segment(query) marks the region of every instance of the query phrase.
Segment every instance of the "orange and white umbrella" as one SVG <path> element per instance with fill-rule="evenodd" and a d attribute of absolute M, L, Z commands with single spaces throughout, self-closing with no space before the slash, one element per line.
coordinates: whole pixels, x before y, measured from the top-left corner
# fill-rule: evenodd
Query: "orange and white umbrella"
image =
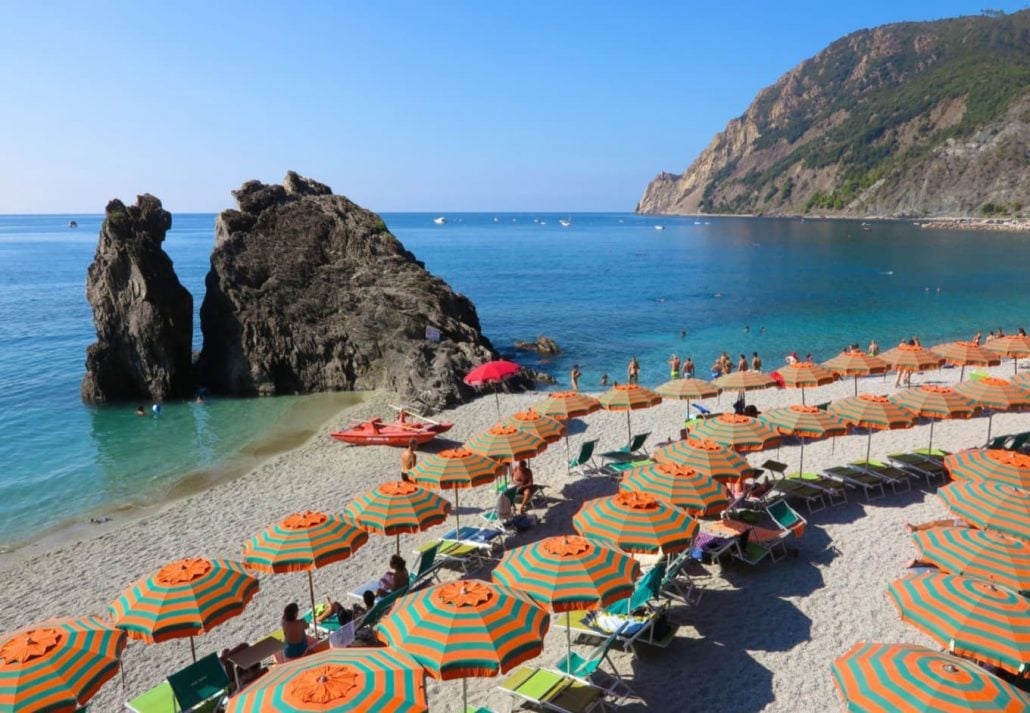
<path fill-rule="evenodd" d="M 891 396 L 891 400 L 918 416 L 930 420 L 930 437 L 929 448 L 932 449 L 933 429 L 935 420 L 972 417 L 978 409 L 975 403 L 951 387 L 924 384 L 919 386 L 905 389 Z"/>
<path fill-rule="evenodd" d="M 995 411 L 1021 411 L 1030 409 L 1030 390 L 1020 386 L 1010 381 L 995 377 L 987 377 L 977 381 L 964 381 L 955 385 L 955 391 L 970 399 L 987 413 L 989 421 L 987 440 L 990 441 L 991 435 L 993 415 Z"/>
<path fill-rule="evenodd" d="M 882 358 L 896 371 L 903 372 L 919 372 L 940 367 L 945 361 L 943 357 L 930 350 L 920 346 L 902 343 L 900 345 L 881 354 Z"/>
<path fill-rule="evenodd" d="M 785 387 L 792 388 L 800 388 L 802 392 L 802 404 L 805 404 L 805 389 L 829 384 L 835 381 L 838 377 L 833 371 L 813 362 L 796 362 L 777 369 Z"/>
<path fill-rule="evenodd" d="M 997 366 L 1001 361 L 999 355 L 981 346 L 969 341 L 954 341 L 933 346 L 932 351 L 945 359 L 946 363 L 960 366 L 960 380 L 964 378 L 964 370 L 966 366 Z"/>
<path fill-rule="evenodd" d="M 1020 334 L 997 338 L 986 343 L 985 347 L 989 350 L 1005 357 L 1009 357 L 1013 358 L 1013 373 L 1016 374 L 1018 367 L 1018 359 L 1030 356 L 1030 336 Z"/>

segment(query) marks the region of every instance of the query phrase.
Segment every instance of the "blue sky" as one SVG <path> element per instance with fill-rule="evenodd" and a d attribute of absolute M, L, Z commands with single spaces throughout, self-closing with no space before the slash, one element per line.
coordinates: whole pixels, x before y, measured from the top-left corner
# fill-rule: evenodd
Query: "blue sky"
<path fill-rule="evenodd" d="M 251 178 L 277 183 L 289 168 L 320 180 L 376 211 L 535 210 L 631 210 L 648 182 L 660 170 L 682 171 L 728 121 L 744 111 L 756 93 L 799 62 L 849 32 L 890 22 L 978 14 L 984 6 L 1012 12 L 1026 6 L 1026 0 L 902 2 L 746 2 L 728 3 L 591 1 L 547 2 L 278 2 L 220 0 L 216 2 L 0 2 L 0 213 L 101 212 L 108 199 L 152 192 L 174 211 L 216 211 L 232 206 L 230 190 Z"/>

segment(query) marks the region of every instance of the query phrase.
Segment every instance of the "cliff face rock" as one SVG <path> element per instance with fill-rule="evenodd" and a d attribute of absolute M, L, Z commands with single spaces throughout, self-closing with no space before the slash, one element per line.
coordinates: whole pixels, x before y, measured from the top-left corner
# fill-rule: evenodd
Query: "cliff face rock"
<path fill-rule="evenodd" d="M 761 91 L 743 115 L 730 121 L 683 174 L 661 173 L 651 182 L 637 206 L 637 212 L 670 214 L 709 213 L 787 214 L 810 213 L 844 216 L 886 215 L 899 217 L 951 215 L 1025 216 L 1030 204 L 1030 9 L 1019 13 L 889 25 L 848 35 L 785 74 L 774 85 Z"/>
<path fill-rule="evenodd" d="M 191 380 L 192 296 L 179 282 L 170 259 L 160 246 L 173 220 L 156 197 L 147 194 L 137 197 L 136 205 L 127 206 L 115 199 L 107 205 L 94 260 L 88 270 L 86 293 L 92 307 L 98 340 L 87 348 L 86 373 L 81 386 L 82 397 L 87 403 L 131 399 L 160 400 L 187 396 L 192 393 Z"/>
<path fill-rule="evenodd" d="M 216 222 L 216 242 L 200 315 L 205 344 L 197 367 L 201 381 L 217 392 L 229 394 L 279 394 L 334 390 L 388 389 L 432 409 L 454 403 L 472 393 L 460 380 L 471 367 L 496 356 L 490 343 L 482 334 L 474 305 L 431 274 L 389 233 L 380 217 L 333 193 L 329 187 L 289 172 L 280 186 L 250 181 L 233 193 L 239 208 L 222 212 Z"/>

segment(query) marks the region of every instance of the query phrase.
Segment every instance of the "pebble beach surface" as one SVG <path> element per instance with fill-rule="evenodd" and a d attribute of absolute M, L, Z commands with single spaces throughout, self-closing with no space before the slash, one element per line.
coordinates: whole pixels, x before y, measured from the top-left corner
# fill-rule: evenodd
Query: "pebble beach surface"
<path fill-rule="evenodd" d="M 904 574 L 903 564 L 916 554 L 903 525 L 947 516 L 944 508 L 925 483 L 909 492 L 868 502 L 853 490 L 848 503 L 809 515 L 797 555 L 751 567 L 739 562 L 699 566 L 695 573 L 704 593 L 698 606 L 673 606 L 669 619 L 680 628 L 667 650 L 641 650 L 637 657 L 618 652 L 612 659 L 641 698 L 626 704 L 625 710 L 740 711 L 798 712 L 840 709 L 829 668 L 832 661 L 859 640 L 933 645 L 929 639 L 900 621 L 884 594 L 888 583 Z M 383 393 L 336 416 L 305 444 L 269 459 L 247 474 L 128 521 L 109 523 L 98 533 L 38 556 L 0 560 L 0 616 L 7 631 L 53 616 L 104 613 L 109 602 L 129 583 L 175 558 L 199 556 L 239 559 L 243 540 L 292 512 L 307 509 L 339 511 L 359 492 L 397 477 L 401 450 L 382 447 L 348 447 L 327 437 L 347 419 L 387 415 L 390 396 Z M 548 508 L 536 510 L 543 523 L 508 540 L 510 548 L 549 535 L 572 532 L 571 518 L 584 500 L 615 492 L 614 480 L 567 476 L 565 443 L 559 440 L 533 461 L 536 482 L 547 485 Z M 261 575 L 261 590 L 244 613 L 195 640 L 199 654 L 257 639 L 277 628 L 284 604 L 308 600 L 307 577 L 300 574 Z M 94 700 L 95 713 L 122 710 L 123 704 L 191 660 L 187 640 L 148 646 L 131 640 L 123 658 L 124 684 L 115 677 Z M 374 536 L 351 560 L 315 571 L 315 598 L 343 598 L 348 588 L 384 573 L 395 538 Z M 598 439 L 601 451 L 617 448 L 626 442 L 626 414 L 599 412 L 571 423 L 572 450 L 585 438 Z M 465 440 L 498 420 L 493 395 L 438 415 L 457 424 L 437 449 Z M 678 435 L 686 403 L 668 400 L 656 407 L 631 413 L 633 432 L 651 431 L 649 446 Z M 805 470 L 815 470 L 865 457 L 866 435 L 858 434 L 806 445 Z M 938 422 L 933 444 L 953 450 L 980 445 L 986 440 L 987 418 Z M 873 434 L 873 457 L 928 445 L 929 425 Z M 428 680 L 431 711 L 458 711 L 461 682 Z M 509 699 L 495 688 L 499 679 L 470 679 L 469 702 L 506 711 Z M 749 393 L 749 401 L 762 410 L 801 401 L 795 390 L 769 390 Z M 494 504 L 492 487 L 462 492 L 462 520 L 476 520 L 475 512 Z M 996 414 L 993 434 L 1030 430 L 1029 414 Z M 809 403 L 851 396 L 851 379 L 807 392 Z M 500 396 L 501 412 L 505 417 L 545 397 L 543 393 Z M 797 469 L 797 445 L 749 455 L 753 466 L 774 457 Z M 554 626 L 538 663 L 552 663 L 564 650 L 564 631 Z M 443 532 L 452 522 L 421 534 L 401 536 L 402 553 Z M 913 383 L 945 383 L 958 378 L 958 368 L 914 376 Z M 860 379 L 860 390 L 889 394 L 894 377 Z M 702 402 L 712 410 L 729 409 L 731 395 Z M 1009 361 L 990 372 L 1005 377 L 1013 372 Z"/>

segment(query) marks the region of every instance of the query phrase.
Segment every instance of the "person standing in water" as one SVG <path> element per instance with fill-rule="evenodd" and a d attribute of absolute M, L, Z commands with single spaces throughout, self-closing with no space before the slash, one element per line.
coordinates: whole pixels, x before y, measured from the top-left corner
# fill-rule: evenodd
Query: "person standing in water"
<path fill-rule="evenodd" d="M 578 391 L 578 381 L 581 375 L 581 372 L 579 368 L 578 364 L 574 364 L 572 369 L 570 375 L 571 386 L 573 391 Z"/>
<path fill-rule="evenodd" d="M 633 356 L 628 365 L 627 372 L 628 382 L 631 384 L 638 384 L 640 366 L 636 356 Z"/>
<path fill-rule="evenodd" d="M 670 379 L 678 379 L 680 376 L 680 360 L 677 354 L 673 354 L 668 361 L 670 368 Z"/>
<path fill-rule="evenodd" d="M 762 367 L 762 361 L 757 352 L 753 352 L 751 367 L 753 371 L 760 372 Z"/>

